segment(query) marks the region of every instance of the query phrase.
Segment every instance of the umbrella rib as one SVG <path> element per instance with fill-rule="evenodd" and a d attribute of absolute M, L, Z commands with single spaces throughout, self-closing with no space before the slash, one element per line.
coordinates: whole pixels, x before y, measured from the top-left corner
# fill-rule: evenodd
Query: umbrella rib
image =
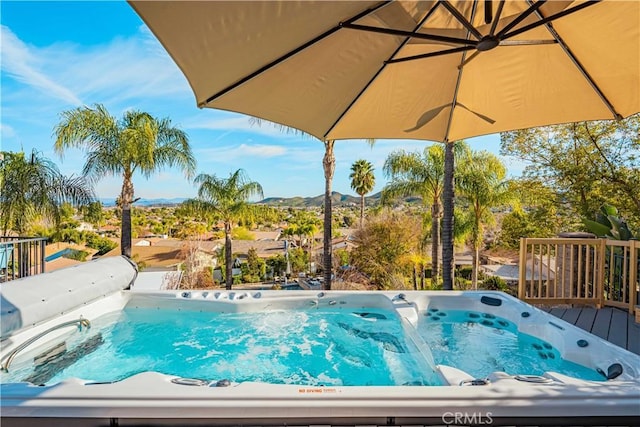
<path fill-rule="evenodd" d="M 586 2 L 572 8 L 567 9 L 563 11 L 545 18 L 542 15 L 538 10 L 534 11 L 539 18 L 541 20 L 523 27 L 510 33 L 504 34 L 502 39 L 507 39 L 518 35 L 535 28 L 549 23 L 560 18 L 576 12 L 585 8 L 597 4 L 602 0 L 591 0 Z"/>
<path fill-rule="evenodd" d="M 494 37 L 495 30 L 499 22 L 500 18 L 505 2 L 505 0 L 501 0 L 499 4 L 497 12 L 492 24 L 491 27 L 489 35 Z"/>
<path fill-rule="evenodd" d="M 562 38 L 548 21 L 543 24 L 558 43 L 569 58 L 580 72 L 613 115 L 615 119 L 619 120 L 623 117 L 615 109 L 615 108 L 599 87 Z M 541 20 L 544 21 L 549 18 L 544 18 L 538 10 L 536 13 Z M 596 3 L 587 3 L 590 5 Z M 568 9 L 566 12 L 572 9 Z M 559 15 L 557 14 L 552 16 Z"/>
<path fill-rule="evenodd" d="M 463 62 L 456 68 L 460 69 L 465 66 L 477 56 L 482 52 L 477 50 L 469 56 L 464 58 Z"/>
<path fill-rule="evenodd" d="M 478 40 L 482 39 L 482 35 L 461 13 L 446 0 L 442 0 L 440 1 L 447 10 Z"/>
<path fill-rule="evenodd" d="M 527 17 L 532 13 L 541 7 L 547 0 L 540 0 L 534 4 L 530 4 L 530 7 L 516 18 L 510 23 L 501 30 L 496 36 L 498 39 L 502 39 L 505 34 L 514 27 Z"/>
<path fill-rule="evenodd" d="M 560 43 L 555 39 L 549 40 L 505 40 L 500 42 L 499 46 L 516 46 L 535 45 L 556 44 Z"/>
<path fill-rule="evenodd" d="M 239 80 L 224 89 L 209 97 L 202 103 L 198 107 L 202 107 L 232 90 L 238 87 L 291 57 L 329 36 L 342 28 L 342 24 L 339 24 L 294 49 Z M 346 22 L 350 23 L 370 14 L 392 2 L 394 0 L 387 0 L 367 9 L 348 19 Z"/>
<path fill-rule="evenodd" d="M 389 61 L 409 42 L 411 36 L 407 36 L 405 40 L 396 48 L 387 61 L 383 61 L 383 64 L 357 95 L 353 99 L 345 109 L 328 129 L 322 137 L 327 140 L 327 135 L 331 132 L 344 116 L 370 86 L 384 69 Z M 414 29 L 414 32 L 418 30 L 432 15 L 438 7 L 440 3 L 436 3 L 419 22 Z"/>
<path fill-rule="evenodd" d="M 427 58 L 439 56 L 456 53 L 462 52 L 475 49 L 475 46 L 464 46 L 460 47 L 446 50 L 417 55 L 406 57 L 394 59 L 387 60 L 386 63 L 389 64 L 399 63 L 414 60 Z"/>
<path fill-rule="evenodd" d="M 484 13 L 485 17 L 485 24 L 489 24 L 493 21 L 493 17 L 492 0 L 485 0 L 485 9 Z"/>
<path fill-rule="evenodd" d="M 452 102 L 446 129 L 443 140 L 445 143 L 449 143 L 449 132 L 450 132 L 453 115 L 457 101 L 457 97 L 459 88 L 461 81 L 463 70 L 466 57 L 466 52 L 463 52 L 460 65 L 458 68 L 458 74 Z M 477 1 L 474 1 L 471 14 L 471 20 L 473 21 L 478 4 Z"/>
<path fill-rule="evenodd" d="M 387 28 L 368 26 L 344 22 L 339 25 L 344 28 L 365 31 L 373 32 L 392 35 L 436 41 L 453 44 L 476 45 L 476 41 L 444 36 L 442 36 L 431 34 L 406 31 L 389 28 Z"/>

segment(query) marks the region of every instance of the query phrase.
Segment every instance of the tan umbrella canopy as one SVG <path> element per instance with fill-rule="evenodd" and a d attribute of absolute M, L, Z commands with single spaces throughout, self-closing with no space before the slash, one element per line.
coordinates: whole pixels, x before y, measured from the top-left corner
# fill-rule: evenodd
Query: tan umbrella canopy
<path fill-rule="evenodd" d="M 640 1 L 536 1 L 532 0 L 350 1 L 129 1 L 185 74 L 195 94 L 198 106 L 240 112 L 298 129 L 325 141 L 325 224 L 325 286 L 330 286 L 330 185 L 334 164 L 332 146 L 334 139 L 389 138 L 418 139 L 446 142 L 503 131 L 565 122 L 626 117 L 640 110 Z M 452 287 L 453 229 L 453 152 L 447 143 L 444 192 L 443 243 L 443 276 L 445 289 Z"/>
<path fill-rule="evenodd" d="M 640 1 L 479 1 L 229 1 L 130 1 L 133 6 L 185 74 L 197 98 L 198 106 L 240 112 L 302 130 L 320 139 L 399 138 L 449 141 L 507 130 L 574 121 L 625 117 L 640 110 Z"/>

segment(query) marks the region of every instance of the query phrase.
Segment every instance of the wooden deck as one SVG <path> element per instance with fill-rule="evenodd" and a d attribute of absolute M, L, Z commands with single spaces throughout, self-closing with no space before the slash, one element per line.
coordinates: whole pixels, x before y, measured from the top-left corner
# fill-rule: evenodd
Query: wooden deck
<path fill-rule="evenodd" d="M 618 346 L 626 349 L 636 354 L 640 355 L 640 324 L 636 323 L 633 316 L 627 312 L 619 309 L 609 307 L 600 309 L 586 307 L 582 308 L 564 308 L 538 307 L 561 319 L 597 336 L 602 338 Z"/>

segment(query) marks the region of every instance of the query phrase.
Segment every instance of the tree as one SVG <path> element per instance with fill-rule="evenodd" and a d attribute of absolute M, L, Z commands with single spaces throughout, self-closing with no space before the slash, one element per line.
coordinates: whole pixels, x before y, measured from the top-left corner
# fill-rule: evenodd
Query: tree
<path fill-rule="evenodd" d="M 454 198 L 455 194 L 454 189 L 454 177 L 455 165 L 454 142 L 445 142 L 444 168 L 443 191 L 442 243 L 443 271 L 443 290 L 453 290 L 454 270 Z"/>
<path fill-rule="evenodd" d="M 398 287 L 400 277 L 403 282 L 407 272 L 408 261 L 415 252 L 419 244 L 419 240 L 415 231 L 420 229 L 420 222 L 414 217 L 396 213 L 386 213 L 370 220 L 360 229 L 355 234 L 355 242 L 357 246 L 351 253 L 351 265 L 369 277 L 372 282 L 380 289 Z"/>
<path fill-rule="evenodd" d="M 88 204 L 89 205 L 85 206 L 83 218 L 86 221 L 99 228 L 104 220 L 104 216 L 102 203 L 100 201 L 96 201 Z"/>
<path fill-rule="evenodd" d="M 318 232 L 320 223 L 318 219 L 311 213 L 304 211 L 298 211 L 289 221 L 289 226 L 284 230 L 284 234 L 290 236 L 298 236 L 300 245 L 302 248 L 304 238 L 307 238 L 308 242 L 308 258 L 311 263 L 314 238 L 315 234 Z"/>
<path fill-rule="evenodd" d="M 618 121 L 598 121 L 574 123 L 501 133 L 501 153 L 526 161 L 528 165 L 523 174 L 529 178 L 535 178 L 552 187 L 565 203 L 565 208 L 576 218 L 590 217 L 605 203 L 616 205 L 634 228 L 640 228 L 640 145 L 640 115 L 637 114 L 626 119 Z"/>
<path fill-rule="evenodd" d="M 373 172 L 373 166 L 368 160 L 360 159 L 355 161 L 351 168 L 351 172 L 350 176 L 351 182 L 351 187 L 360 197 L 360 228 L 362 228 L 364 219 L 365 197 L 366 194 L 372 191 L 375 185 L 375 176 Z"/>
<path fill-rule="evenodd" d="M 226 289 L 231 290 L 233 281 L 232 272 L 233 263 L 232 244 L 232 230 L 233 226 L 249 207 L 247 201 L 254 196 L 263 197 L 263 191 L 260 184 L 250 180 L 242 169 L 238 169 L 225 179 L 219 178 L 215 175 L 201 174 L 195 178 L 194 183 L 199 185 L 198 198 L 185 201 L 184 205 L 200 215 L 214 214 L 224 223 L 225 243 L 224 251 L 225 259 L 225 277 Z"/>
<path fill-rule="evenodd" d="M 324 209 L 323 228 L 323 290 L 331 290 L 332 270 L 333 265 L 332 260 L 332 205 L 331 192 L 332 194 L 332 182 L 335 169 L 334 140 L 324 140 L 325 152 L 323 159 L 323 167 L 325 179 Z"/>
<path fill-rule="evenodd" d="M 332 247 L 331 243 L 332 235 L 332 184 L 335 167 L 335 159 L 334 150 L 335 140 L 324 140 L 323 143 L 325 148 L 325 152 L 323 158 L 323 168 L 325 180 L 324 207 L 323 230 L 323 290 L 331 290 L 332 270 Z M 275 123 L 273 124 L 286 132 L 294 132 L 303 136 L 313 137 L 301 131 Z M 256 117 L 250 117 L 250 123 L 260 125 L 263 120 Z M 371 147 L 375 143 L 375 139 L 366 139 Z"/>
<path fill-rule="evenodd" d="M 442 201 L 444 189 L 445 165 L 445 148 L 441 145 L 437 144 L 426 148 L 422 153 L 401 150 L 391 153 L 384 163 L 384 173 L 392 179 L 385 187 L 383 191 L 384 198 L 397 197 L 417 196 L 421 197 L 424 203 L 431 205 L 432 273 L 432 280 L 436 282 L 439 274 L 440 221 L 442 217 Z M 460 155 L 469 147 L 461 141 L 453 144 L 455 153 Z"/>
<path fill-rule="evenodd" d="M 281 254 L 278 254 L 271 257 L 266 260 L 266 264 L 271 270 L 274 276 L 281 276 L 286 270 L 287 262 L 285 256 Z"/>
<path fill-rule="evenodd" d="M 479 262 L 479 252 L 483 239 L 483 225 L 493 220 L 491 209 L 505 204 L 511 197 L 508 184 L 505 180 L 506 168 L 496 156 L 486 151 L 470 152 L 470 157 L 460 169 L 460 173 L 456 183 L 457 190 L 467 204 L 471 217 L 471 234 L 470 241 L 473 249 L 472 258 L 472 286 L 477 289 Z"/>
<path fill-rule="evenodd" d="M 528 178 L 520 178 L 509 181 L 510 191 L 514 197 L 512 201 L 513 211 L 504 216 L 500 225 L 500 231 L 496 241 L 499 246 L 512 249 L 519 249 L 520 239 L 524 237 L 545 238 L 557 236 L 560 231 L 566 231 L 579 228 L 579 222 L 571 215 L 567 215 L 567 210 L 563 208 L 562 202 L 553 189 L 536 179 Z"/>
<path fill-rule="evenodd" d="M 55 129 L 56 140 L 53 147 L 61 157 L 67 148 L 75 147 L 85 149 L 86 159 L 83 170 L 83 175 L 95 182 L 107 176 L 121 175 L 123 179 L 121 192 L 118 199 L 122 210 L 121 237 L 122 254 L 131 257 L 131 206 L 135 202 L 134 195 L 133 177 L 136 172 L 147 178 L 165 167 L 177 167 L 185 172 L 187 177 L 191 177 L 195 170 L 195 161 L 185 132 L 173 126 L 168 118 L 157 119 L 147 113 L 138 111 L 127 111 L 119 121 L 112 117 L 103 105 L 98 104 L 93 108 L 83 107 L 63 112 L 61 121 Z"/>
<path fill-rule="evenodd" d="M 35 220 L 40 217 L 51 220 L 57 225 L 62 217 L 62 205 L 67 202 L 79 205 L 89 203 L 95 199 L 92 187 L 88 181 L 81 177 L 68 177 L 61 174 L 55 163 L 44 157 L 38 152 L 34 150 L 28 157 L 24 153 L 0 152 L 0 225 L 3 235 L 12 229 L 19 235 L 24 235 Z"/>
<path fill-rule="evenodd" d="M 242 265 L 243 275 L 243 281 L 247 283 L 253 283 L 258 282 L 263 279 L 266 275 L 266 263 L 263 259 L 258 257 L 256 248 L 249 248 L 247 255 L 247 263 Z"/>

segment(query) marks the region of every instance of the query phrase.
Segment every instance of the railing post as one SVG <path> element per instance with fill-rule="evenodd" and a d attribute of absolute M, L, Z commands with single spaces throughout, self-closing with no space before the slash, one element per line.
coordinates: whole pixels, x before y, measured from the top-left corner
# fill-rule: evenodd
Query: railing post
<path fill-rule="evenodd" d="M 520 238 L 520 248 L 519 271 L 519 275 L 518 298 L 523 301 L 524 301 L 526 297 L 525 288 L 526 290 L 526 258 L 527 238 Z"/>
<path fill-rule="evenodd" d="M 28 237 L 0 236 L 0 281 L 7 281 L 42 273 L 45 271 L 45 258 L 46 238 L 38 237 Z"/>
<path fill-rule="evenodd" d="M 42 239 L 44 240 L 40 240 L 40 266 L 41 273 L 45 273 L 45 254 L 46 244 L 46 240 Z"/>
<path fill-rule="evenodd" d="M 606 239 L 600 237 L 599 242 L 600 242 L 599 249 L 599 267 L 597 284 L 597 288 L 598 308 L 604 307 L 604 283 L 606 274 L 605 269 L 606 251 L 607 253 Z"/>
<path fill-rule="evenodd" d="M 635 306 L 638 303 L 637 298 L 637 288 L 636 290 L 638 279 L 638 249 L 640 246 L 640 241 L 632 241 L 629 248 L 629 284 L 628 282 L 629 290 L 629 312 L 632 316 L 635 310 Z"/>

